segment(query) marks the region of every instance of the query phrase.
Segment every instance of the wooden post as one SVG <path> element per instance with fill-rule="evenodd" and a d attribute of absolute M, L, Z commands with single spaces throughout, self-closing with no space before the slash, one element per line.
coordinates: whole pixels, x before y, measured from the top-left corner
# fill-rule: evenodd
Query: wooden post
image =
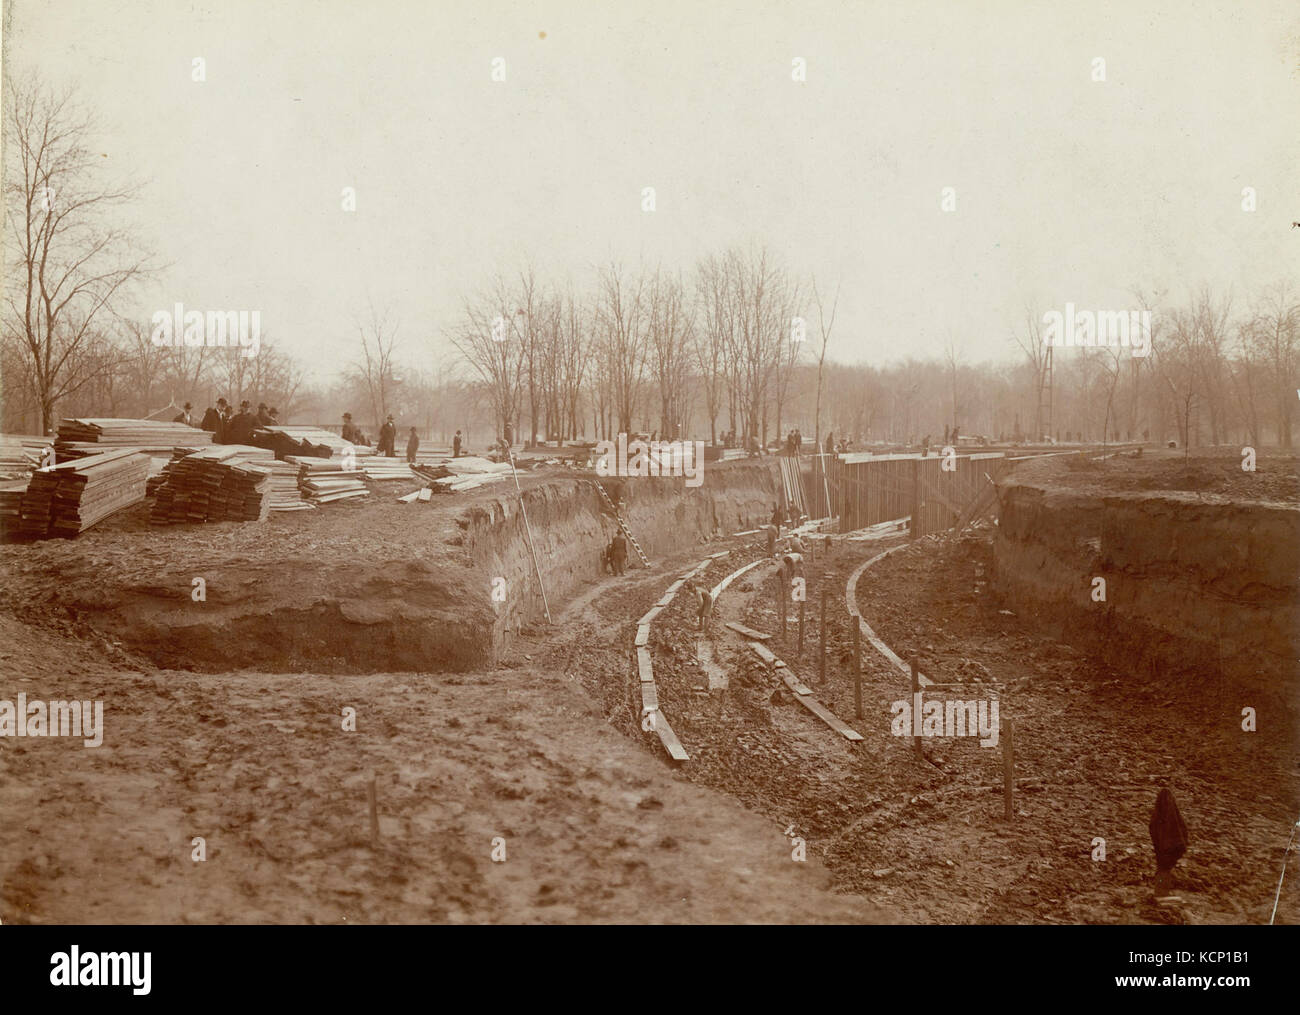
<path fill-rule="evenodd" d="M 827 631 L 827 620 L 826 615 L 828 592 L 832 578 L 829 573 L 823 573 L 821 582 L 820 613 L 821 636 L 820 641 L 819 670 L 819 684 L 825 687 L 826 675 Z"/>
<path fill-rule="evenodd" d="M 853 657 L 852 661 L 853 671 L 855 702 L 855 716 L 858 720 L 863 718 L 862 706 L 861 667 L 861 633 L 859 619 L 855 616 L 851 616 L 853 651 Z"/>
<path fill-rule="evenodd" d="M 1014 747 L 1013 734 L 1013 721 L 1008 718 L 1000 723 L 1001 727 L 1000 735 L 1003 742 L 1004 789 L 1004 819 L 1009 822 L 1013 820 Z"/>
<path fill-rule="evenodd" d="M 797 656 L 801 662 L 804 642 L 805 618 L 806 596 L 805 600 L 801 600 L 799 604 L 798 631 L 798 645 Z"/>
<path fill-rule="evenodd" d="M 787 614 L 787 597 L 789 593 L 785 576 L 785 572 L 783 568 L 777 572 L 777 580 L 778 618 L 780 630 L 781 643 L 783 647 L 787 644 L 786 620 Z"/>
<path fill-rule="evenodd" d="M 377 800 L 376 779 L 372 772 L 368 785 L 368 794 L 371 844 L 372 848 L 378 846 L 379 836 L 379 829 L 377 811 Z"/>
<path fill-rule="evenodd" d="M 910 539 L 916 540 L 922 533 L 921 503 L 920 492 L 920 475 L 921 459 L 913 459 L 911 463 L 912 482 L 911 495 L 911 516 Z"/>
<path fill-rule="evenodd" d="M 910 662 L 911 682 L 911 707 L 916 711 L 918 703 L 916 696 L 920 690 L 918 670 L 914 657 Z M 913 739 L 915 752 L 918 758 L 923 758 L 922 737 L 914 734 Z M 914 710 L 913 717 L 914 730 L 918 728 L 923 729 L 922 716 L 917 715 Z"/>

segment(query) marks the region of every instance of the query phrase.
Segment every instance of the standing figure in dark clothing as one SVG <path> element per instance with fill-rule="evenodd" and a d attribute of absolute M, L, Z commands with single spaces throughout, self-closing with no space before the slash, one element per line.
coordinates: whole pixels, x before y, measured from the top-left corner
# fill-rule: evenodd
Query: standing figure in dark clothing
<path fill-rule="evenodd" d="M 627 542 L 621 531 L 617 531 L 612 538 L 609 549 L 610 561 L 616 575 L 623 575 L 625 570 L 627 555 Z"/>
<path fill-rule="evenodd" d="M 462 452 L 463 440 L 461 432 L 458 428 L 454 436 L 453 443 L 453 457 L 460 457 Z"/>
<path fill-rule="evenodd" d="M 343 440 L 351 444 L 368 446 L 369 443 L 360 429 L 353 423 L 351 413 L 344 412 L 342 419 L 343 421 L 341 435 Z"/>
<path fill-rule="evenodd" d="M 1157 861 L 1155 891 L 1157 895 L 1163 894 L 1172 885 L 1172 869 L 1185 852 L 1188 844 L 1187 829 L 1171 791 L 1166 787 L 1159 791 L 1149 824 L 1149 831 Z"/>
<path fill-rule="evenodd" d="M 419 447 L 419 439 L 416 427 L 411 427 L 406 450 L 408 464 L 414 464 Z"/>
<path fill-rule="evenodd" d="M 186 402 L 181 413 L 174 417 L 173 422 L 183 423 L 189 426 L 194 426 L 192 415 L 192 403 Z"/>
<path fill-rule="evenodd" d="M 774 504 L 770 522 L 776 528 L 778 537 L 780 533 L 780 529 L 785 519 L 785 515 L 778 504 Z"/>
<path fill-rule="evenodd" d="M 272 420 L 267 407 L 266 403 L 259 403 L 256 418 L 257 425 L 262 426 L 266 426 L 272 424 Z"/>
<path fill-rule="evenodd" d="M 219 432 L 221 425 L 221 414 L 226 404 L 225 398 L 219 398 L 215 407 L 209 407 L 204 414 L 200 426 L 204 430 L 216 434 Z"/>
<path fill-rule="evenodd" d="M 387 457 L 395 457 L 395 446 L 396 428 L 393 417 L 390 413 L 380 430 L 378 449 L 379 453 Z"/>
<path fill-rule="evenodd" d="M 217 435 L 214 439 L 215 442 L 224 444 L 231 443 L 229 438 L 234 414 L 233 408 L 231 404 L 227 403 L 222 407 L 220 420 Z"/>
<path fill-rule="evenodd" d="M 240 412 L 231 419 L 227 430 L 226 443 L 240 445 L 251 445 L 252 432 L 256 423 L 256 417 L 249 411 L 250 407 L 247 401 L 241 403 Z"/>

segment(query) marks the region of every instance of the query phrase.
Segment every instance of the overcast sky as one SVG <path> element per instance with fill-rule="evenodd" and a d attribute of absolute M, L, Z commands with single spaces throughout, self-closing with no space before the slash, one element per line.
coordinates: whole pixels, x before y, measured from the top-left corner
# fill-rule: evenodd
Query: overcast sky
<path fill-rule="evenodd" d="M 327 380 L 355 351 L 352 320 L 372 300 L 400 319 L 404 359 L 427 368 L 443 354 L 464 293 L 530 257 L 543 276 L 584 286 L 604 259 L 690 269 L 701 255 L 735 244 L 767 244 L 797 274 L 843 290 L 831 355 L 873 362 L 938 354 L 950 329 L 969 360 L 1009 356 L 1008 335 L 1028 300 L 1038 315 L 1054 307 L 1130 308 L 1135 285 L 1179 299 L 1202 282 L 1233 290 L 1237 299 L 1300 268 L 1300 129 L 1300 6 L 1293 0 L 1042 3 L 916 0 L 888 3 L 567 0 L 526 4 L 317 0 L 223 0 L 211 3 L 91 0 L 17 0 L 6 5 L 5 62 L 17 72 L 34 67 L 55 86 L 75 83 L 104 126 L 105 169 L 148 181 L 132 221 L 170 269 L 141 299 L 141 317 L 181 300 L 190 309 L 261 309 L 266 341 L 315 363 L 314 379 Z M 1242 211 L 1242 187 L 1256 188 L 1258 211 Z M 642 212 L 642 187 L 656 188 L 656 211 Z M 341 210 L 342 188 L 356 188 L 356 212 Z M 956 189 L 956 211 L 941 211 L 942 187 Z M 792 81 L 793 58 L 806 60 L 806 82 Z M 506 81 L 491 80 L 493 58 L 505 58 Z M 191 81 L 194 57 L 205 60 L 206 81 Z M 1105 82 L 1094 82 L 1094 57 L 1105 59 Z"/>

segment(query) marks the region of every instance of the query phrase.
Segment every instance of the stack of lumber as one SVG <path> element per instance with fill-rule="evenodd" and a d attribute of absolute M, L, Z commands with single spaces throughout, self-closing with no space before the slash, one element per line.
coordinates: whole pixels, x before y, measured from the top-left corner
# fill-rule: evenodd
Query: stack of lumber
<path fill-rule="evenodd" d="M 350 446 L 355 457 L 372 456 L 374 452 L 374 447 L 362 445 L 350 445 L 338 434 L 310 425 L 284 425 L 259 426 L 259 430 L 282 433 L 299 442 L 305 439 L 313 445 L 324 445 L 330 448 L 334 457 L 341 458 Z"/>
<path fill-rule="evenodd" d="M 372 456 L 365 459 L 361 467 L 367 478 L 372 481 L 401 480 L 411 480 L 419 478 L 412 470 L 410 465 L 403 459 L 383 456 Z"/>
<path fill-rule="evenodd" d="M 169 464 L 166 481 L 157 489 L 151 523 L 159 525 L 193 522 L 264 521 L 271 507 L 271 453 L 263 449 L 237 445 L 223 446 L 217 445 L 186 456 Z"/>
<path fill-rule="evenodd" d="M 6 482 L 0 482 L 0 537 L 5 537 L 18 531 L 21 509 L 21 503 L 28 485 L 27 480 L 15 480 Z"/>
<path fill-rule="evenodd" d="M 52 439 L 33 435 L 0 434 L 0 478 L 9 479 L 24 479 L 41 464 L 42 455 L 53 443 Z"/>
<path fill-rule="evenodd" d="M 369 495 L 369 490 L 365 484 L 366 472 L 359 468 L 345 468 L 343 461 L 289 457 L 285 460 L 299 465 L 298 484 L 308 502 L 319 504 Z"/>
<path fill-rule="evenodd" d="M 117 450 L 64 463 L 34 472 L 20 506 L 19 534 L 28 538 L 72 537 L 111 514 L 144 498 L 149 465 L 147 456 L 126 450 Z"/>
<path fill-rule="evenodd" d="M 99 453 L 108 449 L 121 448 L 150 452 L 169 452 L 177 448 L 199 449 L 212 444 L 212 433 L 180 423 L 146 420 L 106 418 L 63 419 L 59 425 L 55 448 L 61 461 Z"/>

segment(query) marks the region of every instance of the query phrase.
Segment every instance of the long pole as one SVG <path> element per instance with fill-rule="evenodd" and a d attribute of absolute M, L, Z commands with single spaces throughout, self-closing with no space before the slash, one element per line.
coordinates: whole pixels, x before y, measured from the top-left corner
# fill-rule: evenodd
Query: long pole
<path fill-rule="evenodd" d="M 507 451 L 525 525 L 530 550 L 543 602 L 545 614 L 548 625 L 553 624 L 550 613 L 534 542 L 524 500 L 518 478 L 513 456 L 512 449 L 507 444 Z"/>

